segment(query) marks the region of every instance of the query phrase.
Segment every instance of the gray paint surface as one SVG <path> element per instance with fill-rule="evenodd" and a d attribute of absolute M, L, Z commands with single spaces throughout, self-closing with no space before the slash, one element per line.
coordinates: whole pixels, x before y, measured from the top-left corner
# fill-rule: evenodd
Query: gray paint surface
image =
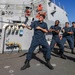
<path fill-rule="evenodd" d="M 74 63 L 75 59 L 75 55 L 74 55 L 70 53 L 70 49 L 66 48 L 65 49 L 65 54 L 67 58 L 66 60 L 59 58 L 58 55 L 52 52 L 52 56 L 51 63 L 54 67 L 54 70 L 51 70 L 46 67 L 45 64 L 46 63 L 43 57 L 42 53 L 40 53 L 36 54 L 36 57 L 35 55 L 31 61 L 30 62 L 30 66 L 31 64 L 30 68 L 26 69 L 27 70 L 21 71 L 20 69 L 24 64 L 24 62 L 26 58 L 26 56 L 18 57 L 24 54 L 24 52 L 22 53 L 13 53 L 15 52 L 11 53 L 0 54 L 0 75 L 42 75 L 40 74 L 45 75 L 56 75 L 54 74 L 59 75 L 75 75 L 75 61 Z M 57 50 L 59 49 L 55 49 L 55 51 Z"/>

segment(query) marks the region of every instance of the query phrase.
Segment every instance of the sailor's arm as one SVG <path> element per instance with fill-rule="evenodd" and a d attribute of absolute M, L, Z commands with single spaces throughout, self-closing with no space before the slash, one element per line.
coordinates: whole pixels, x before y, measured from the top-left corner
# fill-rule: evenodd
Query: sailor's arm
<path fill-rule="evenodd" d="M 67 32 L 66 32 L 65 31 L 63 27 L 62 32 L 65 32 L 66 33 L 71 35 L 72 33 L 73 35 L 73 31 L 71 30 Z"/>
<path fill-rule="evenodd" d="M 49 32 L 53 32 L 58 33 L 61 31 L 59 30 L 51 29 L 50 27 Z"/>
<path fill-rule="evenodd" d="M 71 35 L 72 34 L 74 33 L 72 32 L 66 32 Z"/>
<path fill-rule="evenodd" d="M 66 32 L 71 35 L 73 34 L 73 31 L 71 27 L 69 32 Z"/>
<path fill-rule="evenodd" d="M 44 33 L 48 33 L 48 30 L 40 27 L 39 25 L 38 27 L 35 28 L 44 32 Z"/>
<path fill-rule="evenodd" d="M 60 30 L 52 30 L 56 33 L 59 34 Z"/>
<path fill-rule="evenodd" d="M 51 32 L 54 30 L 50 28 L 48 31 Z"/>
<path fill-rule="evenodd" d="M 28 29 L 31 30 L 33 29 L 29 26 L 24 24 L 22 24 L 23 27 Z"/>

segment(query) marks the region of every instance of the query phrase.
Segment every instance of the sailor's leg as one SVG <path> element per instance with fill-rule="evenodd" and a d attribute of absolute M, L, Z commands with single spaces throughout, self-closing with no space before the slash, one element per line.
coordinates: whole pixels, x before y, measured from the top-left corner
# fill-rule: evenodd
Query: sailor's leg
<path fill-rule="evenodd" d="M 71 51 L 72 54 L 74 54 L 74 42 L 72 38 L 70 37 L 68 38 L 67 39 L 67 40 L 69 44 Z"/>
<path fill-rule="evenodd" d="M 51 55 L 51 51 L 49 46 L 46 40 L 47 39 L 43 39 L 43 41 L 42 39 L 40 44 L 44 47 L 44 52 L 47 52 L 43 54 L 45 54 L 45 59 L 49 68 L 52 70 L 54 69 L 52 65 L 50 63 Z"/>
<path fill-rule="evenodd" d="M 31 66 L 30 65 L 29 63 L 32 57 L 32 54 L 35 49 L 39 44 L 39 43 L 36 38 L 33 38 L 31 44 L 31 45 L 28 52 L 25 62 L 23 67 L 21 67 L 21 70 L 23 70 Z"/>

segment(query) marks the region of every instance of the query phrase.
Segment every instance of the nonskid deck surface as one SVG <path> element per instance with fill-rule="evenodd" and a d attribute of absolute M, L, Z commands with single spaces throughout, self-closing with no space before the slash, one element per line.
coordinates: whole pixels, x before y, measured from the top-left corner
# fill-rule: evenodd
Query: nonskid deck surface
<path fill-rule="evenodd" d="M 65 49 L 65 53 L 64 54 L 66 55 L 67 59 L 65 60 L 58 57 L 58 55 L 52 52 L 52 56 L 51 63 L 54 67 L 54 70 L 51 70 L 45 66 L 46 63 L 43 57 L 42 53 L 38 53 L 33 55 L 33 58 L 30 62 L 30 66 L 31 64 L 30 68 L 28 68 L 25 70 L 21 71 L 20 68 L 23 66 L 25 58 L 26 58 L 26 56 L 24 52 L 18 53 L 19 52 L 14 53 L 16 52 L 10 53 L 0 54 L 0 75 L 56 75 L 54 74 L 59 75 L 75 75 L 75 55 L 74 55 L 70 53 L 70 49 L 66 48 Z M 55 50 L 57 50 L 56 48 Z"/>

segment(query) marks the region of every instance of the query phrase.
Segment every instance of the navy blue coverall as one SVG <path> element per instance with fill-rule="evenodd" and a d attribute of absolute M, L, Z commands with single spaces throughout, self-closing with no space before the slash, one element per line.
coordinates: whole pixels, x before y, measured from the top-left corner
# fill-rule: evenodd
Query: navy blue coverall
<path fill-rule="evenodd" d="M 72 32 L 72 28 L 70 27 L 65 27 L 63 28 L 65 32 L 64 31 L 62 40 L 63 46 L 67 40 L 68 42 L 71 50 L 75 49 L 74 48 L 74 44 L 72 39 L 72 35 L 67 33 L 68 32 Z"/>
<path fill-rule="evenodd" d="M 72 25 L 71 29 L 72 28 L 73 33 L 72 38 L 75 46 L 75 29 Z"/>
<path fill-rule="evenodd" d="M 72 38 L 74 42 L 75 33 L 75 29 L 73 26 L 71 27 L 73 32 Z"/>
<path fill-rule="evenodd" d="M 50 51 L 53 49 L 55 44 L 57 43 L 58 47 L 59 46 L 61 54 L 62 52 L 63 54 L 64 48 L 64 47 L 59 37 L 59 34 L 55 32 L 52 32 L 52 36 L 53 34 L 52 39 L 50 46 Z M 53 29 L 57 31 L 59 30 L 60 32 L 61 28 L 60 26 L 53 25 L 55 26 L 51 26 L 50 29 Z"/>
<path fill-rule="evenodd" d="M 50 60 L 50 55 L 51 57 L 50 53 L 49 46 L 47 42 L 45 37 L 45 33 L 43 31 L 36 29 L 37 26 L 41 26 L 40 27 L 45 29 L 48 30 L 47 25 L 45 22 L 40 23 L 39 21 L 36 21 L 32 22 L 33 23 L 29 26 L 32 28 L 34 28 L 34 35 L 33 35 L 31 44 L 27 55 L 27 60 L 31 60 L 32 54 L 36 47 L 40 45 L 44 47 L 46 49 L 44 49 L 46 53 L 45 57 L 47 57 L 45 58 Z"/>

